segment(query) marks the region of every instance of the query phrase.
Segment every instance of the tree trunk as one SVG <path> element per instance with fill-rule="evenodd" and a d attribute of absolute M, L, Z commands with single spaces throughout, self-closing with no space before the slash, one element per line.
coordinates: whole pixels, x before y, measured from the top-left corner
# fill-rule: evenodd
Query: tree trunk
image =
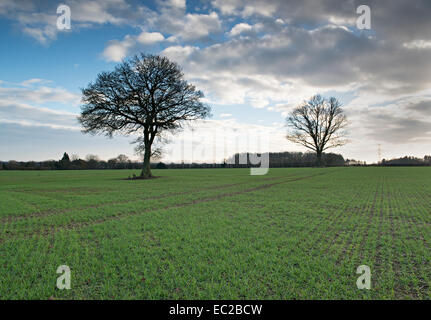
<path fill-rule="evenodd" d="M 150 166 L 151 151 L 151 147 L 148 142 L 148 144 L 145 145 L 144 160 L 143 167 L 141 174 L 141 178 L 145 178 L 144 179 L 153 177 L 152 176 Z"/>
<path fill-rule="evenodd" d="M 318 151 L 316 155 L 317 157 L 317 167 L 322 167 L 322 152 Z"/>

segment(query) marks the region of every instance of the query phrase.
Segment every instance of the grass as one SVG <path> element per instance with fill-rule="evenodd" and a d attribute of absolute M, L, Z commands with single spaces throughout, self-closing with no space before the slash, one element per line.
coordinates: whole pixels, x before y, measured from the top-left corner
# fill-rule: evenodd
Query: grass
<path fill-rule="evenodd" d="M 431 299 L 431 207 L 431 168 L 311 168 L 306 169 L 271 169 L 266 176 L 250 176 L 247 169 L 155 170 L 154 174 L 162 178 L 143 181 L 129 181 L 123 179 L 137 171 L 0 171 L 0 299 L 173 299 Z M 64 264 L 72 268 L 71 290 L 56 289 L 57 267 Z M 358 290 L 356 269 L 360 264 L 371 267 L 371 290 Z"/>

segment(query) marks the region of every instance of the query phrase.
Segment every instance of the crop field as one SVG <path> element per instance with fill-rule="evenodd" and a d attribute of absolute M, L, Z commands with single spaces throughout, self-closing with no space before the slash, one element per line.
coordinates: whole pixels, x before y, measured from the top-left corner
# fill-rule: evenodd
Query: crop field
<path fill-rule="evenodd" d="M 393 299 L 431 299 L 431 168 L 364 168 L 329 168 L 271 169 L 266 176 L 250 176 L 248 169 L 220 169 L 154 170 L 157 179 L 133 181 L 123 179 L 137 171 L 120 170 L 104 171 L 0 171 L 0 299 Z M 365 264 L 371 268 L 371 289 L 358 290 L 356 268 Z M 59 290 L 56 286 L 59 265 L 68 265 L 71 271 L 71 290 Z"/>

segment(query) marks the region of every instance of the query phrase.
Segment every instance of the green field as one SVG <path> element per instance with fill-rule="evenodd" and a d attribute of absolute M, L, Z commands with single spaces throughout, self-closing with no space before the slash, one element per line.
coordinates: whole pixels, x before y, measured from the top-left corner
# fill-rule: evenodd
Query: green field
<path fill-rule="evenodd" d="M 431 168 L 310 168 L 305 169 L 271 169 L 266 176 L 250 176 L 247 169 L 155 170 L 158 179 L 133 181 L 122 179 L 137 171 L 0 171 L 0 299 L 189 299 L 431 299 Z M 57 267 L 64 264 L 71 268 L 71 290 L 56 289 Z M 360 264 L 371 267 L 371 290 L 358 290 L 356 269 Z"/>

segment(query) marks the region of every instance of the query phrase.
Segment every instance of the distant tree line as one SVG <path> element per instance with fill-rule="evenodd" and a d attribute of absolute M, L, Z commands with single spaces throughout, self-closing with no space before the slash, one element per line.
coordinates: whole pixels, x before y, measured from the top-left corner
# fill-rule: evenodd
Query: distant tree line
<path fill-rule="evenodd" d="M 130 160 L 126 155 L 121 154 L 115 158 L 109 159 L 108 161 L 100 160 L 98 156 L 89 154 L 83 160 L 75 155 L 70 156 L 65 152 L 63 156 L 59 161 L 51 160 L 39 162 L 34 161 L 20 162 L 16 161 L 0 162 L 0 170 L 88 170 L 111 169 L 142 169 L 142 162 Z M 151 169 L 178 169 L 201 168 L 247 168 L 260 165 L 251 165 L 250 160 L 252 155 L 261 157 L 266 154 L 246 153 L 238 153 L 220 163 L 169 163 L 157 162 L 151 163 Z M 316 154 L 311 152 L 280 152 L 278 153 L 269 153 L 269 164 L 271 168 L 294 167 L 312 167 L 316 165 Z M 376 165 L 381 166 L 431 166 L 431 156 L 426 156 L 422 159 L 416 157 L 406 156 L 402 158 L 387 160 L 384 159 Z M 323 165 L 328 167 L 335 166 L 365 166 L 368 165 L 364 162 L 354 160 L 344 159 L 342 155 L 333 153 L 323 153 L 321 160 Z"/>
<path fill-rule="evenodd" d="M 348 166 L 367 166 L 367 165 L 366 161 L 362 161 L 351 159 L 346 159 L 345 161 L 345 165 Z"/>
<path fill-rule="evenodd" d="M 107 161 L 101 160 L 95 155 L 87 155 L 84 160 L 75 155 L 70 156 L 65 152 L 63 156 L 59 161 L 51 160 L 39 162 L 34 161 L 20 162 L 16 161 L 0 162 L 0 169 L 9 170 L 85 170 L 108 169 L 142 169 L 142 162 L 130 160 L 126 155 L 120 155 Z M 169 169 L 202 168 L 247 168 L 252 166 L 250 162 L 251 153 L 243 153 L 241 154 L 236 154 L 222 163 L 169 163 L 157 162 L 151 163 L 151 169 Z M 269 153 L 269 163 L 271 168 L 284 167 L 311 167 L 316 165 L 316 154 L 309 152 L 304 153 L 300 152 L 281 152 L 279 153 Z M 345 165 L 345 160 L 341 155 L 332 153 L 324 153 L 322 156 L 322 161 L 325 166 L 341 166 Z M 255 155 L 262 156 L 262 154 L 253 154 Z M 246 159 L 245 163 L 242 159 Z"/>
<path fill-rule="evenodd" d="M 316 153 L 312 152 L 281 152 L 277 153 L 269 153 L 269 165 L 271 168 L 288 167 L 311 167 L 316 166 L 317 157 Z M 236 154 L 227 160 L 226 167 L 236 167 L 234 168 L 248 167 L 252 166 L 250 163 L 250 156 L 253 154 L 246 153 Z M 345 166 L 345 161 L 342 155 L 331 153 L 323 153 L 320 156 L 320 165 L 329 166 Z M 247 163 L 242 163 L 241 159 L 247 159 Z M 261 157 L 263 154 L 254 154 Z"/>
<path fill-rule="evenodd" d="M 238 153 L 227 159 L 222 163 L 167 163 L 167 164 L 160 162 L 154 165 L 153 168 L 160 169 L 172 169 L 195 168 L 243 168 L 258 167 L 261 165 L 252 165 L 250 159 L 254 156 L 262 157 L 267 154 L 245 153 Z M 316 166 L 317 154 L 310 152 L 303 153 L 301 152 L 281 152 L 279 153 L 269 153 L 269 164 L 270 168 L 295 167 L 311 167 Z M 345 161 L 342 155 L 331 153 L 323 153 L 322 157 L 322 161 L 325 166 L 345 166 Z"/>
<path fill-rule="evenodd" d="M 381 166 L 430 166 L 431 164 L 431 156 L 427 155 L 423 159 L 415 157 L 410 156 L 406 156 L 402 158 L 398 158 L 389 160 L 384 159 L 378 164 Z"/>
<path fill-rule="evenodd" d="M 38 162 L 34 161 L 20 162 L 16 161 L 0 162 L 0 169 L 9 170 L 79 170 L 110 169 L 138 169 L 142 168 L 142 163 L 137 161 L 131 161 L 126 155 L 120 155 L 115 158 L 109 159 L 108 161 L 100 160 L 98 156 L 90 154 L 86 156 L 84 160 L 75 155 L 70 156 L 65 152 L 63 156 L 59 161 L 54 160 L 50 160 Z"/>

